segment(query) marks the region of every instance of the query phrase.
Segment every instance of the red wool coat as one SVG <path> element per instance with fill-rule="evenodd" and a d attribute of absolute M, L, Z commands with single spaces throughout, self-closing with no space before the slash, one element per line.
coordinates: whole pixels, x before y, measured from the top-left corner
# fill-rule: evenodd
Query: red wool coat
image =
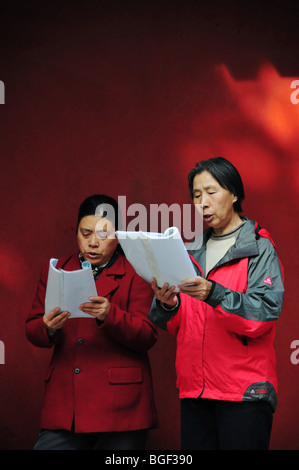
<path fill-rule="evenodd" d="M 111 303 L 111 309 L 105 320 L 100 326 L 94 318 L 69 318 L 62 329 L 58 330 L 54 340 L 49 339 L 43 321 L 45 295 L 48 271 L 48 262 L 43 269 L 32 307 L 26 322 L 26 335 L 31 343 L 39 347 L 55 347 L 45 380 L 45 395 L 40 424 L 41 428 L 70 430 L 74 421 L 75 432 L 104 432 L 134 430 L 155 427 L 157 423 L 156 411 L 154 402 L 151 372 L 147 352 L 157 340 L 157 330 L 147 317 L 152 302 L 153 294 L 151 287 L 137 275 L 124 256 L 119 254 L 113 265 L 103 271 L 96 283 L 98 295 L 108 298 Z M 65 270 L 81 269 L 77 253 L 68 260 L 64 258 L 58 261 L 57 268 L 63 266 Z"/>

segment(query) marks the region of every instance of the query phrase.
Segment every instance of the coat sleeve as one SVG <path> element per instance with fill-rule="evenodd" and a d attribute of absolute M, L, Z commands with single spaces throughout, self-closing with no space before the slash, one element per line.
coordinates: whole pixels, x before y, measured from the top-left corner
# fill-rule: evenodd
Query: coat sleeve
<path fill-rule="evenodd" d="M 147 283 L 139 276 L 136 273 L 133 277 L 128 295 L 127 310 L 122 309 L 118 304 L 111 299 L 111 306 L 110 311 L 104 322 L 102 322 L 100 326 L 111 338 L 127 348 L 137 351 L 144 352 L 151 348 L 155 343 L 157 339 L 157 329 L 147 316 L 153 299 L 153 292 L 151 286 Z"/>
<path fill-rule="evenodd" d="M 250 258 L 248 266 L 248 280 L 247 289 L 245 293 L 236 292 L 224 287 L 218 283 L 214 283 L 212 294 L 207 298 L 206 303 L 213 307 L 216 313 L 223 323 L 226 328 L 239 334 L 250 337 L 257 337 L 265 333 L 272 327 L 274 322 L 279 318 L 282 308 L 284 292 L 282 269 L 274 247 L 268 239 L 260 238 L 258 242 L 259 255 Z"/>
<path fill-rule="evenodd" d="M 59 341 L 60 335 L 59 330 L 52 338 L 48 334 L 46 328 L 43 322 L 44 309 L 46 288 L 48 273 L 49 261 L 43 266 L 40 277 L 31 309 L 25 323 L 25 330 L 27 338 L 32 344 L 38 347 L 50 348 Z"/>

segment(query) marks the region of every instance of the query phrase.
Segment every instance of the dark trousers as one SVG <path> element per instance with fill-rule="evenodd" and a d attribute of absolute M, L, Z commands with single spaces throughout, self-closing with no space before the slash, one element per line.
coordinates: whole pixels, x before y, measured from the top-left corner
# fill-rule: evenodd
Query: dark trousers
<path fill-rule="evenodd" d="M 194 399 L 185 398 L 180 400 L 181 404 L 181 432 L 182 450 L 267 450 L 269 446 L 272 424 L 273 415 L 271 406 L 266 401 L 246 402 L 234 402 L 204 399 L 200 398 Z"/>
<path fill-rule="evenodd" d="M 34 450 L 141 450 L 145 449 L 148 430 L 142 430 L 121 432 L 101 433 L 76 433 L 72 431 L 60 430 L 41 430 L 35 443 Z"/>

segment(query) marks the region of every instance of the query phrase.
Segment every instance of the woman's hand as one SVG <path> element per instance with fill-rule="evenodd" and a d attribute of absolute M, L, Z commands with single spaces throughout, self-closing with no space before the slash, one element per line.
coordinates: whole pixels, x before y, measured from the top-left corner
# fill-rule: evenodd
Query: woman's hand
<path fill-rule="evenodd" d="M 212 286 L 212 283 L 206 279 L 202 277 L 198 276 L 199 277 L 188 279 L 183 281 L 182 284 L 178 286 L 180 290 L 181 293 L 187 294 L 196 299 L 204 301 L 208 296 Z"/>
<path fill-rule="evenodd" d="M 60 308 L 55 308 L 47 314 L 44 314 L 43 319 L 44 324 L 47 329 L 50 333 L 55 333 L 57 329 L 61 329 L 70 315 L 70 313 L 66 311 L 60 312 Z"/>
<path fill-rule="evenodd" d="M 175 286 L 171 286 L 169 289 L 169 284 L 167 283 L 161 288 L 158 287 L 155 279 L 153 277 L 151 285 L 157 299 L 164 304 L 174 307 L 177 303 L 178 302 L 178 298 L 175 292 L 174 293 Z"/>
<path fill-rule="evenodd" d="M 108 314 L 110 310 L 110 303 L 105 297 L 101 297 L 95 296 L 96 297 L 91 297 L 89 298 L 90 302 L 87 302 L 80 305 L 80 310 L 81 310 L 85 313 L 89 314 L 93 316 L 101 321 L 104 321 Z"/>

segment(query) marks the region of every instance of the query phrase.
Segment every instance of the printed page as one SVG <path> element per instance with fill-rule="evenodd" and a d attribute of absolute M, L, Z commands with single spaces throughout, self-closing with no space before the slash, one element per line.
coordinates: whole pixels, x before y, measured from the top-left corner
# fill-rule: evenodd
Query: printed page
<path fill-rule="evenodd" d="M 66 271 L 62 270 L 64 281 L 64 310 L 70 311 L 71 317 L 79 317 L 94 318 L 94 317 L 81 311 L 79 308 L 82 303 L 88 302 L 90 296 L 98 296 L 92 272 L 91 267 L 75 271 Z"/>
<path fill-rule="evenodd" d="M 88 302 L 90 296 L 97 296 L 97 292 L 91 268 L 90 266 L 83 269 L 72 271 L 67 271 L 59 269 L 56 269 L 57 259 L 51 258 L 49 265 L 49 269 L 45 303 L 45 312 L 47 313 L 58 306 L 63 311 L 65 310 L 70 312 L 71 314 L 70 318 L 78 317 L 95 318 L 90 315 L 86 314 L 79 309 L 80 305 L 85 302 Z"/>
<path fill-rule="evenodd" d="M 51 258 L 49 263 L 49 267 L 47 285 L 45 300 L 45 313 L 49 313 L 53 309 L 58 307 L 61 308 L 61 275 L 60 271 L 56 269 L 57 259 Z"/>
<path fill-rule="evenodd" d="M 175 291 L 179 291 L 177 287 L 183 280 L 197 276 L 196 272 L 188 254 L 178 229 L 175 227 L 171 227 L 162 234 L 151 232 L 131 232 L 117 231 L 116 235 L 121 245 L 128 260 L 132 265 L 138 274 L 145 280 L 150 283 L 153 277 L 155 278 L 159 287 L 162 287 L 167 281 L 170 286 L 176 286 Z"/>

